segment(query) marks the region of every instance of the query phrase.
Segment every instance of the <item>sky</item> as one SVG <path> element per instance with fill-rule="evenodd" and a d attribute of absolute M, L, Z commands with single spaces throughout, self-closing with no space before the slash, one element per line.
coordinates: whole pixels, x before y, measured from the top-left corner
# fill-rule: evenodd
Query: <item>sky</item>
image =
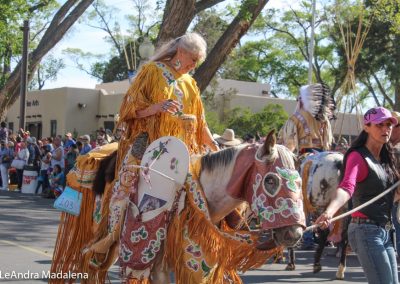
<path fill-rule="evenodd" d="M 46 82 L 44 89 L 50 89 L 64 87 L 73 87 L 93 89 L 99 81 L 82 71 L 76 68 L 74 63 L 71 59 L 64 55 L 62 51 L 67 48 L 78 48 L 86 52 L 90 52 L 96 54 L 105 54 L 110 50 L 111 46 L 105 41 L 106 33 L 98 29 L 90 27 L 83 23 L 75 23 L 71 30 L 52 50 L 49 54 L 51 54 L 58 58 L 63 58 L 66 68 L 62 69 L 59 73 L 56 81 L 52 81 Z M 105 0 L 106 4 L 118 8 L 117 14 L 115 17 L 121 25 L 121 30 L 124 31 L 128 27 L 124 16 L 134 13 L 134 8 L 131 0 Z M 270 7 L 286 9 L 300 1 L 274 0 L 270 0 L 267 4 L 265 9 L 272 8 Z"/>

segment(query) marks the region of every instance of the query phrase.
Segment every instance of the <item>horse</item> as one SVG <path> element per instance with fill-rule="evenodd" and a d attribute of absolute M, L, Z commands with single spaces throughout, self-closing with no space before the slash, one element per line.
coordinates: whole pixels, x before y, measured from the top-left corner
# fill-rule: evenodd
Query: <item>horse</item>
<path fill-rule="evenodd" d="M 200 227 L 206 223 L 210 224 L 208 232 L 227 237 L 227 231 L 215 232 L 215 226 L 220 224 L 223 219 L 238 206 L 244 202 L 248 202 L 255 215 L 259 218 L 262 229 L 255 238 L 249 238 L 244 235 L 237 246 L 240 250 L 242 245 L 249 245 L 256 251 L 292 246 L 300 240 L 305 226 L 305 220 L 303 208 L 300 176 L 295 167 L 293 154 L 284 146 L 276 144 L 276 139 L 273 130 L 265 140 L 264 144 L 250 144 L 233 147 L 199 157 L 191 157 L 191 160 L 199 159 L 201 165 L 198 174 L 197 188 L 202 188 L 208 211 L 200 221 L 191 215 L 191 223 L 196 223 Z M 171 256 L 180 252 L 181 248 L 174 242 L 183 237 L 178 235 L 170 236 L 174 226 L 179 223 L 180 216 L 186 214 L 184 219 L 189 218 L 187 209 L 189 200 L 194 191 L 191 184 L 185 198 L 184 209 L 176 210 L 168 229 L 165 240 L 166 244 L 156 255 L 155 261 L 150 273 L 151 283 L 169 283 L 169 268 L 177 275 L 183 275 L 182 283 L 190 283 L 185 277 L 190 277 L 182 271 L 182 267 L 186 267 L 185 263 L 178 264 L 177 260 L 171 260 Z M 209 258 L 218 261 L 214 264 L 213 272 L 222 272 L 223 277 L 229 277 L 219 267 L 223 263 L 232 270 L 233 266 L 226 261 L 235 258 L 244 270 L 254 267 L 242 259 L 238 259 L 242 252 L 234 251 L 236 247 L 225 247 L 221 245 L 220 249 L 212 247 L 210 252 L 205 246 L 202 251 L 209 254 Z M 199 248 L 213 236 L 203 237 L 204 231 L 194 231 L 188 235 Z M 72 263 L 75 259 L 81 261 L 80 268 L 87 267 L 88 263 L 81 263 L 89 261 L 87 257 L 73 256 L 63 257 L 64 267 L 68 267 L 67 259 Z M 108 267 L 104 263 L 112 264 L 116 259 L 108 259 L 103 258 L 103 264 L 97 262 L 97 268 L 101 267 L 101 271 L 107 271 Z M 94 180 L 107 178 L 103 170 L 99 170 Z M 230 251 L 229 256 L 224 259 L 220 256 L 225 250 Z M 268 232 L 271 237 L 266 240 L 258 236 L 265 236 Z M 231 244 L 231 240 L 223 239 L 222 244 Z M 182 227 L 173 234 L 183 233 Z M 105 182 L 96 181 L 95 184 L 104 185 Z M 107 208 L 109 204 L 102 204 L 100 208 Z M 253 262 L 262 265 L 265 260 Z M 110 198 L 103 198 L 103 202 L 109 202 Z M 201 193 L 197 192 L 195 196 L 198 200 Z M 104 257 L 116 257 L 112 253 Z M 94 279 L 100 279 L 100 276 L 88 277 Z M 80 253 L 85 248 L 86 244 L 80 248 Z M 167 260 L 167 267 L 163 261 Z M 52 268 L 58 266 L 53 263 Z M 203 261 L 200 266 L 203 270 Z M 69 250 L 64 246 L 64 250 Z"/>
<path fill-rule="evenodd" d="M 343 162 L 343 154 L 338 152 L 320 152 L 307 156 L 301 164 L 301 175 L 303 179 L 303 191 L 306 215 L 311 213 L 311 217 L 318 217 L 326 208 L 329 204 L 338 186 L 340 173 Z M 339 229 L 340 237 L 337 232 L 335 237 L 340 240 L 340 258 L 338 270 L 336 274 L 336 279 L 343 280 L 346 266 L 346 252 L 348 244 L 347 230 L 349 218 L 337 221 L 335 225 Z M 318 273 L 322 268 L 320 262 L 322 254 L 330 233 L 330 229 L 322 230 L 318 227 L 317 232 L 319 239 L 314 257 L 313 272 Z M 295 260 L 294 247 L 288 248 L 289 260 L 285 270 L 295 270 Z M 342 208 L 341 212 L 346 209 L 348 208 Z"/>

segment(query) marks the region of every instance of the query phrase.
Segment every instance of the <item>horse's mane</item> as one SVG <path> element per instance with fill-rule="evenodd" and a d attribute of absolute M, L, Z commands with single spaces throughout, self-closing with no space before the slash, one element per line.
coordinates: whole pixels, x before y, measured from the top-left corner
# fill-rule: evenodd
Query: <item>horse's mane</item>
<path fill-rule="evenodd" d="M 278 153 L 284 167 L 290 169 L 295 169 L 295 155 L 286 147 L 282 145 L 277 144 L 275 147 L 276 147 Z"/>
<path fill-rule="evenodd" d="M 100 165 L 93 182 L 93 189 L 96 194 L 100 195 L 104 193 L 104 189 L 107 182 L 111 182 L 115 179 L 114 178 L 116 163 L 117 151 L 114 151 L 114 152 L 106 157 L 102 160 L 100 161 Z"/>
<path fill-rule="evenodd" d="M 227 166 L 235 160 L 236 155 L 243 147 L 239 146 L 227 148 L 217 152 L 209 153 L 201 157 L 201 171 L 203 172 L 204 170 L 213 171 L 216 169 Z M 258 156 L 262 150 L 261 147 L 257 152 L 256 159 L 262 162 L 267 163 L 272 162 L 276 159 L 280 158 L 285 168 L 291 169 L 295 169 L 295 165 L 294 161 L 295 157 L 293 153 L 288 149 L 285 146 L 276 144 L 273 148 L 271 154 L 261 157 Z"/>
<path fill-rule="evenodd" d="M 212 171 L 221 167 L 224 167 L 228 165 L 233 161 L 234 161 L 235 154 L 238 153 L 240 148 L 236 147 L 230 147 L 217 152 L 215 152 L 209 153 L 201 157 L 201 173 L 205 170 Z"/>

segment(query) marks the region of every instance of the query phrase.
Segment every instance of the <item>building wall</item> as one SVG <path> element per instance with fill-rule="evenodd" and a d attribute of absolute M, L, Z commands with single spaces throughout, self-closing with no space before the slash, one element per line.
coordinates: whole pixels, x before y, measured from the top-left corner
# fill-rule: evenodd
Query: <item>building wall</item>
<path fill-rule="evenodd" d="M 271 87 L 269 84 L 253 82 L 247 82 L 228 79 L 220 79 L 216 82 L 218 82 L 218 91 L 225 91 L 234 90 L 236 93 L 244 95 L 252 96 L 256 97 L 257 96 L 269 96 L 269 94 Z"/>
<path fill-rule="evenodd" d="M 64 135 L 68 131 L 77 136 L 85 134 L 94 134 L 94 131 L 100 127 L 113 128 L 115 116 L 119 111 L 122 100 L 129 86 L 129 81 L 125 81 L 100 84 L 96 85 L 95 89 L 69 88 L 61 88 L 31 92 L 27 94 L 26 121 L 27 125 L 41 124 L 41 133 L 35 135 L 43 137 L 51 136 L 51 120 L 57 121 L 57 129 L 56 134 Z M 270 85 L 247 82 L 242 82 L 231 80 L 220 80 L 218 89 L 216 93 L 216 99 L 221 115 L 224 109 L 231 109 L 235 107 L 248 107 L 254 112 L 260 112 L 267 104 L 281 104 L 289 116 L 295 111 L 297 101 L 269 97 L 266 92 L 270 90 Z M 360 129 L 356 116 L 352 114 L 338 114 L 338 120 L 333 123 L 334 134 L 353 135 L 358 135 Z M 7 121 L 13 124 L 13 131 L 17 130 L 19 123 L 19 99 L 9 110 L 6 117 Z"/>
<path fill-rule="evenodd" d="M 54 120 L 57 122 L 57 127 L 56 134 L 64 134 L 67 132 L 75 132 L 78 136 L 98 128 L 95 117 L 98 111 L 99 97 L 99 91 L 91 89 L 71 88 L 59 88 L 55 89 L 29 92 L 26 99 L 26 125 L 37 123 L 41 123 L 41 137 L 51 136 L 51 121 Z M 7 114 L 7 122 L 13 124 L 14 131 L 18 130 L 19 120 L 19 109 L 20 103 L 18 99 L 9 110 Z M 79 107 L 78 104 L 83 104 L 87 107 Z"/>

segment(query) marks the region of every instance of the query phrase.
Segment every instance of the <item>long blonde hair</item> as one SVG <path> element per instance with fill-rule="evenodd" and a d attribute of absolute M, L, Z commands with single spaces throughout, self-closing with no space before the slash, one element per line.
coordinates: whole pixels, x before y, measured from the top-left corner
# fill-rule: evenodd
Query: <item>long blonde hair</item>
<path fill-rule="evenodd" d="M 191 53 L 195 54 L 199 56 L 199 61 L 202 61 L 206 56 L 207 45 L 203 37 L 197 33 L 187 33 L 187 34 L 172 40 L 162 45 L 150 59 L 152 61 L 169 61 L 174 57 L 177 52 L 178 48 L 182 48 Z"/>

